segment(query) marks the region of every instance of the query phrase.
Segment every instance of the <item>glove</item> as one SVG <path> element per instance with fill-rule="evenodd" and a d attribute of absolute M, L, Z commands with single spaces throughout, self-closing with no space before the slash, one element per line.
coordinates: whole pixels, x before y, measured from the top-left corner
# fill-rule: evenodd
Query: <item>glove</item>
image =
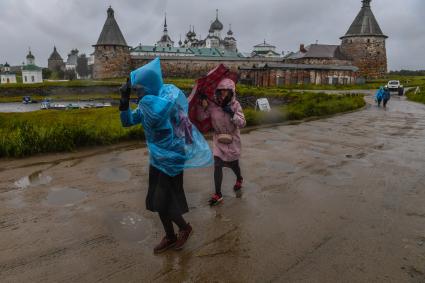
<path fill-rule="evenodd" d="M 129 108 L 130 99 L 131 89 L 131 83 L 129 79 L 127 79 L 127 82 L 120 87 L 119 91 L 121 95 L 119 110 L 122 111 L 127 111 Z"/>
<path fill-rule="evenodd" d="M 223 111 L 231 116 L 232 119 L 234 115 L 235 114 L 233 110 L 231 109 L 230 105 L 227 105 L 223 107 L 222 108 Z"/>

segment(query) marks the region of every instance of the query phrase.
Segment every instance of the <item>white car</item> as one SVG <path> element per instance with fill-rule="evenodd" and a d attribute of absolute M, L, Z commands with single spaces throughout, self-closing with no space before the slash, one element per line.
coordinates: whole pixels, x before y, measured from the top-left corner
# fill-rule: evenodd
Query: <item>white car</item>
<path fill-rule="evenodd" d="M 400 96 L 404 95 L 404 89 L 403 85 L 400 84 L 400 81 L 396 80 L 392 80 L 388 82 L 386 86 L 389 90 L 391 92 L 397 92 L 399 96 Z"/>

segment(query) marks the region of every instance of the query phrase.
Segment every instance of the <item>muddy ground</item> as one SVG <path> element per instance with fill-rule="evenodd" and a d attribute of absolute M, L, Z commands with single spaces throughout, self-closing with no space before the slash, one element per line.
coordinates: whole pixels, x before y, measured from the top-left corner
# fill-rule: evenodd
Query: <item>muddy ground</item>
<path fill-rule="evenodd" d="M 183 251 L 154 256 L 151 250 L 164 234 L 158 217 L 144 209 L 147 180 L 147 151 L 142 145 L 122 145 L 115 147 L 85 150 L 78 153 L 51 155 L 20 160 L 0 161 L 0 282 L 308 282 L 425 282 L 425 106 L 394 97 L 387 111 L 370 105 L 360 112 L 296 125 L 261 129 L 244 134 L 242 138 L 244 147 L 241 163 L 246 183 L 243 199 L 236 199 L 231 189 L 234 179 L 229 170 L 225 172 L 224 188 L 225 200 L 221 206 L 211 209 L 206 202 L 213 189 L 212 168 L 187 171 L 185 175 L 185 187 L 191 211 L 185 216 L 194 228 L 194 234 Z"/>

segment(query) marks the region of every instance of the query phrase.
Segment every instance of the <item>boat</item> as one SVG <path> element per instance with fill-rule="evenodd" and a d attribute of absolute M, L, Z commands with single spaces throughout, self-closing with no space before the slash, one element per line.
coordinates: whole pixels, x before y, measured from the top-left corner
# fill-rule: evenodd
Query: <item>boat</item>
<path fill-rule="evenodd" d="M 69 109 L 79 109 L 81 108 L 79 104 L 73 103 L 71 103 L 67 105 L 66 108 Z"/>
<path fill-rule="evenodd" d="M 62 110 L 67 108 L 66 107 L 64 104 L 57 103 L 52 104 L 50 105 L 50 109 Z"/>
<path fill-rule="evenodd" d="M 28 104 L 32 103 L 31 98 L 30 96 L 24 96 L 22 100 L 23 105 L 24 104 Z"/>
<path fill-rule="evenodd" d="M 50 109 L 51 105 L 50 107 L 50 102 L 48 101 L 44 101 L 41 103 L 41 107 L 39 107 L 43 110 L 45 110 Z"/>

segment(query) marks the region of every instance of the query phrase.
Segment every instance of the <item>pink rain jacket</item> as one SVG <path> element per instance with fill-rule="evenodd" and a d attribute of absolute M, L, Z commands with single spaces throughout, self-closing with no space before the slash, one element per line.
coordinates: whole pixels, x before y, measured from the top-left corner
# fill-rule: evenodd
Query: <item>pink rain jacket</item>
<path fill-rule="evenodd" d="M 231 110 L 235 113 L 233 117 L 223 111 L 221 106 L 217 104 L 217 101 L 213 102 L 209 101 L 209 105 L 205 110 L 199 107 L 198 114 L 200 119 L 202 120 L 210 117 L 212 122 L 212 126 L 214 130 L 213 139 L 213 155 L 218 157 L 227 162 L 238 160 L 241 154 L 241 147 L 240 128 L 246 127 L 246 121 L 240 103 L 236 100 L 235 83 L 230 79 L 223 79 L 216 88 L 219 89 L 227 89 L 232 90 L 234 94 L 230 103 Z M 218 141 L 218 134 L 230 134 L 234 140 L 229 144 L 223 144 Z"/>

